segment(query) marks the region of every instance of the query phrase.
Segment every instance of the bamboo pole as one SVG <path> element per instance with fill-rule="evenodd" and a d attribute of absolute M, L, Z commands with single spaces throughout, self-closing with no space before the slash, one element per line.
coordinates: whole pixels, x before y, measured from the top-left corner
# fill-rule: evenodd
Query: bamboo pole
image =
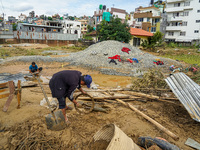
<path fill-rule="evenodd" d="M 179 140 L 179 137 L 177 136 L 166 128 L 151 118 L 145 114 L 140 111 L 132 105 L 128 103 L 122 101 L 122 100 L 117 99 L 115 100 L 121 103 L 126 106 L 127 106 L 134 111 L 139 114 L 147 120 L 153 124 L 161 130 L 167 134 L 175 140 Z"/>

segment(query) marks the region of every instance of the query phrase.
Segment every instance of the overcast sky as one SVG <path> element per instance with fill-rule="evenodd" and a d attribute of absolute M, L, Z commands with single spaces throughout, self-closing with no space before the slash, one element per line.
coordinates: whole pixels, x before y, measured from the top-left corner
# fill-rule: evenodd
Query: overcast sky
<path fill-rule="evenodd" d="M 143 6 L 145 7 L 149 5 L 150 1 L 151 0 L 56 0 L 6 0 L 0 0 L 0 8 L 1 14 L 5 13 L 6 14 L 5 19 L 7 20 L 8 16 L 14 16 L 18 18 L 18 16 L 22 13 L 28 16 L 29 12 L 34 10 L 36 15 L 40 15 L 44 14 L 48 16 L 49 16 L 53 15 L 57 13 L 62 16 L 67 13 L 71 16 L 75 16 L 79 17 L 85 15 L 89 16 L 93 16 L 94 12 L 99 6 L 99 4 L 107 5 L 105 6 L 110 9 L 114 5 L 115 8 L 125 9 L 128 13 L 135 10 L 136 7 Z"/>

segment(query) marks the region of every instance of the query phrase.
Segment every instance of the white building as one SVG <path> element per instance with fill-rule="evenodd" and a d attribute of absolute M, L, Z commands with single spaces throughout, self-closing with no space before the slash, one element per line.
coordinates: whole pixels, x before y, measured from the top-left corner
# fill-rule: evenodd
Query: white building
<path fill-rule="evenodd" d="M 78 34 L 78 38 L 82 37 L 81 36 L 81 22 L 77 21 L 68 20 L 64 20 L 62 21 L 63 33 L 74 34 Z"/>
<path fill-rule="evenodd" d="M 194 44 L 194 42 L 199 42 L 200 38 L 200 0 L 167 0 L 166 3 L 167 3 L 166 7 L 167 19 L 168 25 L 167 23 L 165 39 L 170 42 L 170 41 L 174 42 L 183 43 Z"/>
<path fill-rule="evenodd" d="M 19 17 L 18 15 L 18 21 L 22 21 L 22 22 L 26 21 L 26 15 L 25 15 L 21 13 Z"/>

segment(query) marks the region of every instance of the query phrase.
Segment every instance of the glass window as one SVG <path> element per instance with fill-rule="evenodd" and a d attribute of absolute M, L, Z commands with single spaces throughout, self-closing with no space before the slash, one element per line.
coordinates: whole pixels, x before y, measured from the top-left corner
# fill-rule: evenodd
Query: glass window
<path fill-rule="evenodd" d="M 169 37 L 170 36 L 173 36 L 174 34 L 174 32 L 168 32 Z"/>
<path fill-rule="evenodd" d="M 187 22 L 182 22 L 182 26 L 187 26 Z"/>
<path fill-rule="evenodd" d="M 184 2 L 184 6 L 190 6 L 190 2 Z"/>
<path fill-rule="evenodd" d="M 143 18 L 138 18 L 138 22 L 143 22 Z"/>
<path fill-rule="evenodd" d="M 180 36 L 185 36 L 186 34 L 186 32 L 180 32 Z"/>
<path fill-rule="evenodd" d="M 147 18 L 147 22 L 151 21 L 150 20 L 150 18 Z"/>
<path fill-rule="evenodd" d="M 157 18 L 155 19 L 155 23 L 159 22 L 160 20 L 161 19 Z"/>
<path fill-rule="evenodd" d="M 200 13 L 200 10 L 197 10 L 197 13 Z"/>
<path fill-rule="evenodd" d="M 185 12 L 184 11 L 183 16 L 189 16 L 189 12 Z"/>
<path fill-rule="evenodd" d="M 175 2 L 174 7 L 180 7 L 180 3 L 176 3 Z"/>
<path fill-rule="evenodd" d="M 194 33 L 199 33 L 199 30 L 194 30 Z"/>
<path fill-rule="evenodd" d="M 196 20 L 196 23 L 200 23 L 200 20 Z"/>
<path fill-rule="evenodd" d="M 156 32 L 156 27 L 151 27 L 151 32 Z"/>

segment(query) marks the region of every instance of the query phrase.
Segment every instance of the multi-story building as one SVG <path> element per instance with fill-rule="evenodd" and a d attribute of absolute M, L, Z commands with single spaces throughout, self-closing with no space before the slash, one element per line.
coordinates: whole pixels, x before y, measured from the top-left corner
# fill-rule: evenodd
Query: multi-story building
<path fill-rule="evenodd" d="M 169 41 L 180 43 L 188 43 L 189 45 L 194 43 L 195 42 L 199 42 L 200 40 L 200 0 L 167 0 L 166 3 L 167 22 L 168 22 L 166 29 L 166 33 L 165 37 L 166 41 L 171 42 Z"/>
<path fill-rule="evenodd" d="M 134 24 L 133 24 L 135 28 L 140 28 L 146 31 L 154 33 L 154 32 L 159 31 L 160 31 L 160 23 L 162 20 L 161 16 L 161 12 L 160 9 L 154 6 L 149 6 L 151 7 L 142 7 L 136 8 L 136 10 L 134 14 L 134 18 L 135 20 Z"/>
<path fill-rule="evenodd" d="M 18 20 L 16 18 L 12 16 L 8 16 L 8 20 L 10 23 L 14 23 Z"/>
<path fill-rule="evenodd" d="M 25 22 L 26 22 L 26 15 L 25 15 L 21 13 L 19 17 L 18 15 L 18 21 Z"/>
<path fill-rule="evenodd" d="M 104 18 L 106 21 L 110 20 L 110 17 L 116 17 L 121 19 L 123 23 L 125 21 L 127 12 L 125 10 L 116 8 L 111 8 L 111 10 L 110 12 L 108 7 L 107 9 L 99 9 L 98 11 L 94 11 L 95 25 L 99 24 Z"/>
<path fill-rule="evenodd" d="M 82 19 L 77 21 L 81 22 L 81 32 L 82 34 L 86 34 L 87 30 L 87 26 L 88 20 Z"/>
<path fill-rule="evenodd" d="M 67 20 L 63 20 L 61 21 L 63 29 L 63 33 L 73 34 L 77 34 L 79 39 L 81 36 L 81 22 L 77 21 Z"/>

